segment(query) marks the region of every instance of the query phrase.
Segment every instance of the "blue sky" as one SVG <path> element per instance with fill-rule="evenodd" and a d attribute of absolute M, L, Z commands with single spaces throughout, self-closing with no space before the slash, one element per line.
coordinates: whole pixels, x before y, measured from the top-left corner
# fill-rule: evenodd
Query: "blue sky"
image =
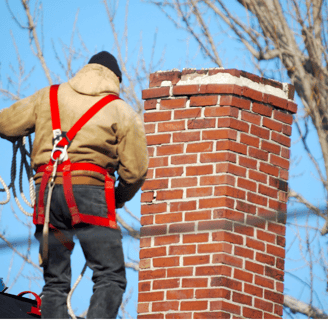
<path fill-rule="evenodd" d="M 187 67 L 200 69 L 214 66 L 209 60 L 205 60 L 192 39 L 183 31 L 177 31 L 164 15 L 155 7 L 138 0 L 130 1 L 128 21 L 128 38 L 129 50 L 126 57 L 128 66 L 131 71 L 137 60 L 141 41 L 144 58 L 147 63 L 150 59 L 155 32 L 158 29 L 155 62 L 165 53 L 165 60 L 160 69 L 165 70 L 176 68 L 181 69 Z M 77 27 L 82 38 L 91 55 L 97 51 L 107 50 L 115 53 L 113 37 L 102 1 L 75 0 L 71 1 L 58 0 L 43 3 L 43 16 L 39 16 L 39 26 L 43 25 L 43 39 L 44 55 L 50 69 L 61 75 L 63 81 L 67 80 L 56 60 L 52 44 L 52 40 L 58 53 L 62 59 L 61 43 L 69 45 L 72 30 L 76 14 L 79 8 Z M 43 72 L 36 59 L 31 52 L 26 31 L 17 26 L 9 12 L 5 1 L 0 1 L 1 18 L 0 23 L 0 42 L 2 46 L 0 53 L 1 68 L 0 73 L 2 84 L 5 89 L 8 85 L 7 75 L 12 75 L 11 67 L 17 70 L 17 58 L 10 33 L 14 35 L 18 50 L 27 73 L 34 67 L 28 87 L 22 90 L 22 96 L 27 96 L 48 84 Z M 301 193 L 310 201 L 316 204 L 321 204 L 324 195 L 316 176 L 312 165 L 303 151 L 295 126 L 293 128 L 291 155 L 290 187 Z M 236 68 L 256 73 L 247 53 L 243 46 L 223 34 L 219 41 L 220 51 L 225 68 Z M 21 227 L 11 212 L 10 204 L 2 209 L 0 224 L 1 230 L 5 229 L 7 237 L 11 239 L 26 237 L 26 228 Z M 72 304 L 77 314 L 85 310 L 91 294 L 92 286 L 90 269 L 74 294 Z M 12 281 L 22 265 L 17 257 L 11 262 L 11 252 L 1 248 L 0 277 L 6 278 L 11 264 L 12 268 L 9 285 Z M 12 155 L 11 144 L 1 139 L 0 175 L 8 183 Z M 137 273 L 127 269 L 128 285 L 126 296 L 132 289 L 127 311 L 136 318 L 137 290 Z M 81 251 L 77 245 L 72 257 L 73 271 L 72 279 L 75 281 L 84 264 L 84 259 Z M 123 34 L 125 22 L 125 1 L 119 1 L 115 22 L 121 38 Z M 125 255 L 138 261 L 138 243 L 127 236 L 124 241 Z M 301 294 L 302 288 L 298 282 L 294 282 L 293 277 L 286 275 L 286 293 L 293 294 L 296 288 Z M 11 0 L 10 4 L 17 17 L 25 24 L 25 17 L 19 0 Z M 140 216 L 140 192 L 126 205 L 135 214 Z M 27 289 L 29 282 L 23 277 L 12 288 L 11 293 L 16 294 Z M 320 150 L 314 128 L 310 134 L 311 147 L 318 158 L 320 158 Z M 287 232 L 287 249 L 293 240 L 294 232 L 292 228 Z M 298 250 L 296 241 L 289 252 L 289 257 L 294 258 Z M 0 109 L 10 106 L 11 100 L 0 99 Z M 325 286 L 318 285 L 318 293 L 324 301 Z M 303 268 L 292 272 L 307 280 Z M 72 67 L 76 70 L 83 66 L 83 60 L 79 59 Z M 37 262 L 37 246 L 33 245 L 31 254 Z M 26 220 L 12 200 L 12 205 L 20 218 Z M 233 9 L 240 15 L 245 15 L 240 6 L 236 5 Z M 295 268 L 295 262 L 286 261 L 286 269 Z M 74 40 L 75 46 L 80 47 L 80 40 L 76 36 Z M 308 295 L 305 291 L 299 298 L 307 299 Z M 37 292 L 41 291 L 35 285 L 31 288 Z M 131 220 L 135 227 L 139 227 L 137 222 Z M 289 212 L 296 207 L 289 205 Z M 36 1 L 31 1 L 33 7 Z M 138 95 L 141 99 L 141 90 Z M 311 223 L 316 223 L 312 218 Z M 28 190 L 25 182 L 25 190 Z"/>

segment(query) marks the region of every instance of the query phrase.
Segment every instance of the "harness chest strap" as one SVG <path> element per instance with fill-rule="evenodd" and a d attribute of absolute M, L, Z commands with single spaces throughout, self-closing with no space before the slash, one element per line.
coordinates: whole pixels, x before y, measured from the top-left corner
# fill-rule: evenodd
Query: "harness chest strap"
<path fill-rule="evenodd" d="M 65 197 L 72 219 L 72 226 L 80 222 L 96 225 L 117 228 L 115 209 L 115 196 L 114 183 L 109 174 L 114 172 L 114 169 L 108 170 L 96 165 L 89 163 L 72 163 L 68 159 L 59 165 L 56 172 L 63 172 L 63 184 Z M 103 174 L 105 178 L 105 195 L 107 206 L 107 218 L 80 213 L 76 204 L 73 192 L 73 188 L 71 178 L 71 171 L 80 170 L 97 172 Z M 61 128 L 58 103 L 58 91 L 59 85 L 55 85 L 50 88 L 50 101 L 52 120 L 52 124 L 55 142 L 58 148 L 63 148 L 67 147 L 80 129 L 88 121 L 101 109 L 110 102 L 120 98 L 114 95 L 109 95 L 103 98 L 90 108 L 61 139 L 56 141 L 61 134 Z M 43 172 L 43 176 L 41 182 L 39 194 L 39 200 L 34 212 L 33 220 L 34 224 L 44 224 L 45 214 L 44 193 L 53 169 L 54 162 L 51 158 L 48 165 L 43 165 L 38 168 L 37 173 Z M 57 151 L 53 153 L 52 158 L 58 158 L 61 151 Z"/>

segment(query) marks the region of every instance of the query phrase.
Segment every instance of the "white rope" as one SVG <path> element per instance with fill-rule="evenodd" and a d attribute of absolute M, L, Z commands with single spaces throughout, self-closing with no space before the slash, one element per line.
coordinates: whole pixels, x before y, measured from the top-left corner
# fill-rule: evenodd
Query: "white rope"
<path fill-rule="evenodd" d="M 0 182 L 4 188 L 6 193 L 7 198 L 5 199 L 7 200 L 1 201 L 0 200 L 0 205 L 3 205 L 9 202 L 10 198 L 10 192 L 8 187 L 4 181 L 1 177 L 0 175 Z"/>
<path fill-rule="evenodd" d="M 71 298 L 74 291 L 81 280 L 85 272 L 87 267 L 87 263 L 85 263 L 85 264 L 80 275 L 79 276 L 73 286 L 67 297 L 67 304 L 69 315 L 70 315 L 72 319 L 77 319 L 77 318 L 74 313 L 71 304 Z"/>

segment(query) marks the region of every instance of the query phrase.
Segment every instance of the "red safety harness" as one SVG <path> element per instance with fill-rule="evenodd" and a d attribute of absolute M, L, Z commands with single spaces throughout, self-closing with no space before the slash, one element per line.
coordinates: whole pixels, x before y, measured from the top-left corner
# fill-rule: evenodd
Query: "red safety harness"
<path fill-rule="evenodd" d="M 62 133 L 61 128 L 60 117 L 58 103 L 58 91 L 59 85 L 54 85 L 50 87 L 50 101 L 52 124 L 54 139 L 54 145 L 50 160 L 47 165 L 42 165 L 37 169 L 37 173 L 43 172 L 43 176 L 41 182 L 39 194 L 39 199 L 34 209 L 33 223 L 37 225 L 43 225 L 45 220 L 45 208 L 44 197 L 46 186 L 54 171 L 54 166 L 57 166 L 57 172 L 63 172 L 63 185 L 65 198 L 72 218 L 72 225 L 83 223 L 114 228 L 117 228 L 115 209 L 115 197 L 114 182 L 109 174 L 114 172 L 114 169 L 107 170 L 97 165 L 89 163 L 71 163 L 67 154 L 67 150 L 72 140 L 80 129 L 100 110 L 109 103 L 119 98 L 118 96 L 110 94 L 101 99 L 86 112 L 73 126 L 67 133 Z M 105 177 L 105 196 L 107 204 L 107 217 L 105 218 L 79 212 L 73 193 L 73 188 L 71 178 L 71 172 L 76 170 L 90 171 L 100 173 Z M 58 161 L 64 161 L 59 165 Z"/>

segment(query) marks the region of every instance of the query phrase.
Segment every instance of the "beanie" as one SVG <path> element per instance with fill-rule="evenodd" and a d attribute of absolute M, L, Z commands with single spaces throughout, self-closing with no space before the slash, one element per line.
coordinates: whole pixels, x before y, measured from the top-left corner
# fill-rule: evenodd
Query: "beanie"
<path fill-rule="evenodd" d="M 118 78 L 119 76 L 119 80 L 121 83 L 122 79 L 122 74 L 117 62 L 116 58 L 113 55 L 106 51 L 102 51 L 92 56 L 88 63 L 88 64 L 92 64 L 94 63 L 99 64 L 106 67 L 115 73 Z"/>

